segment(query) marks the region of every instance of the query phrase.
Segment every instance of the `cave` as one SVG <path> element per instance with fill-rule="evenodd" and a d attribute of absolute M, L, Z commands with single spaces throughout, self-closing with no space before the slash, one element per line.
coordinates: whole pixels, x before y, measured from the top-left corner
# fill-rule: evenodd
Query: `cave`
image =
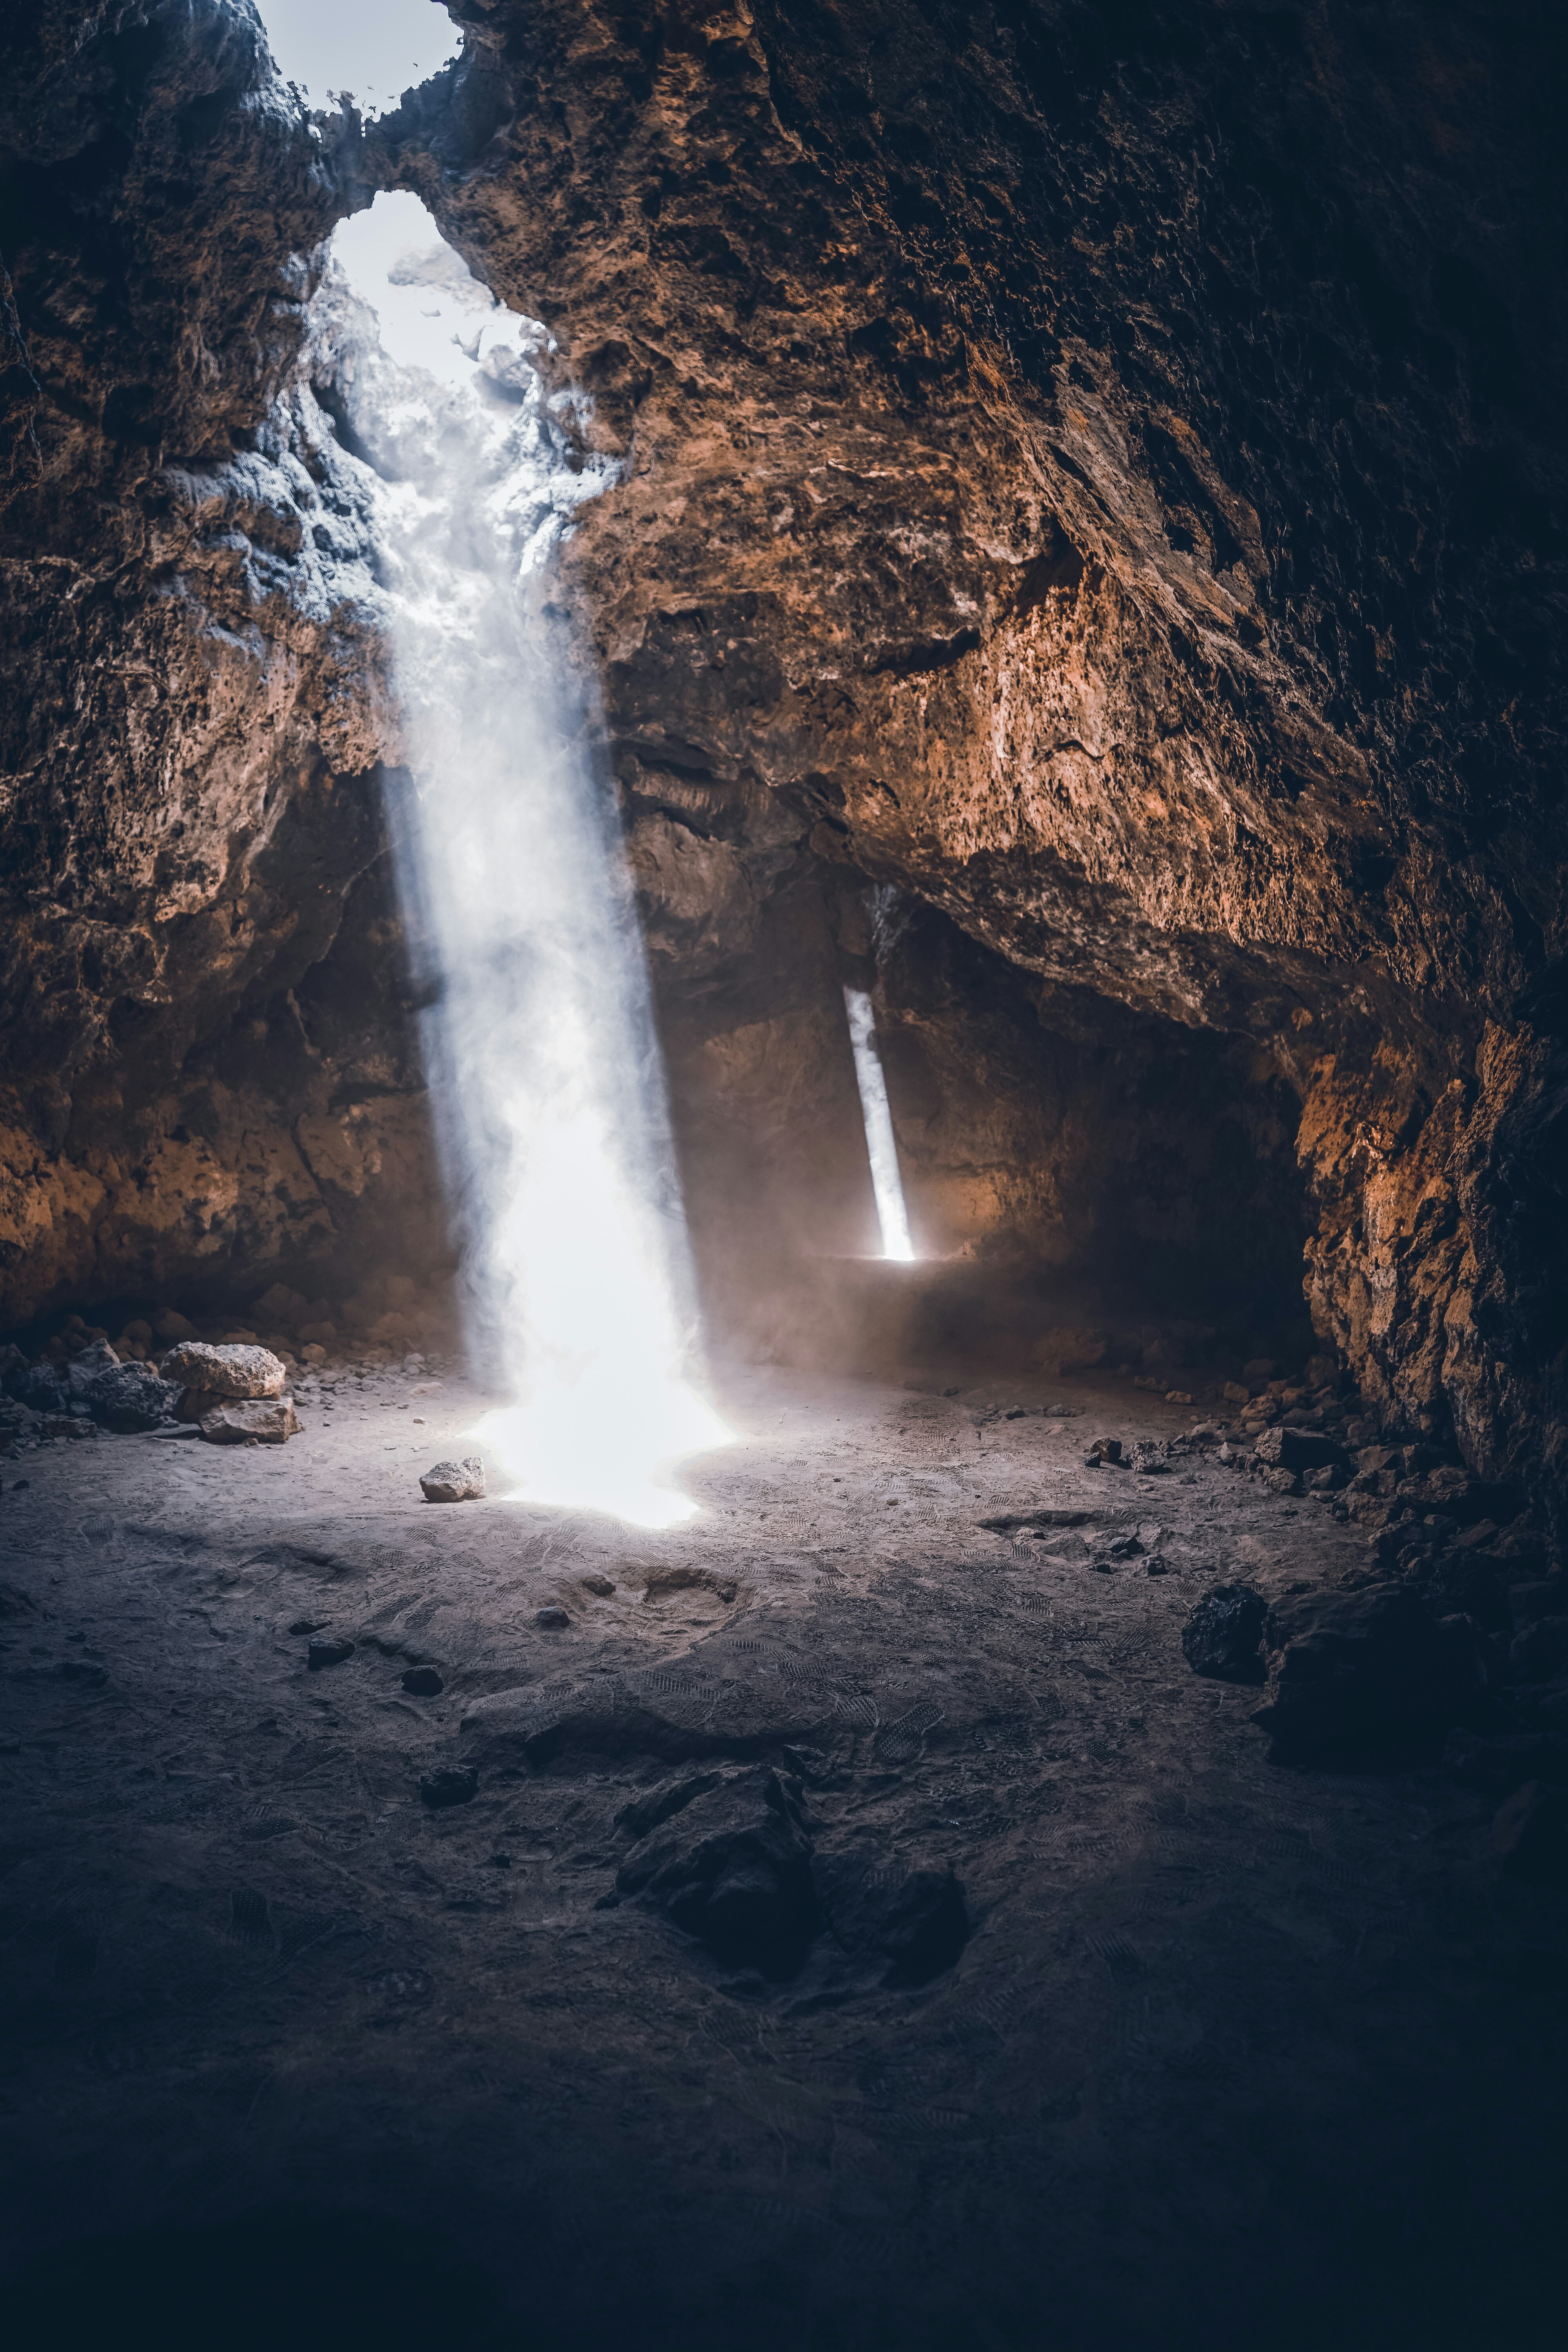
<path fill-rule="evenodd" d="M 1005 2352 L 1557 2342 L 1568 1931 L 1568 354 L 1563 344 L 1568 21 L 1541 0 L 717 0 L 14 1 L 0 29 L 0 1974 L 5 2078 L 0 2274 L 17 2343 Z"/>

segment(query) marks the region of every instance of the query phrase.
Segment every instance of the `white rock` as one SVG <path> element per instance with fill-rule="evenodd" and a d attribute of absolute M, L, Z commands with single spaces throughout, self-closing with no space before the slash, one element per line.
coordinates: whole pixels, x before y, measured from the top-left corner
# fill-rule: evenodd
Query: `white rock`
<path fill-rule="evenodd" d="M 159 1368 L 162 1377 L 191 1391 L 205 1392 L 218 1398 L 277 1398 L 283 1392 L 287 1369 L 277 1356 L 258 1345 L 206 1343 L 190 1340 L 170 1349 Z"/>
<path fill-rule="evenodd" d="M 451 1503 L 485 1497 L 486 1488 L 483 1464 L 478 1457 L 468 1457 L 460 1462 L 442 1462 L 422 1475 L 419 1482 L 426 1499 L 430 1502 Z"/>

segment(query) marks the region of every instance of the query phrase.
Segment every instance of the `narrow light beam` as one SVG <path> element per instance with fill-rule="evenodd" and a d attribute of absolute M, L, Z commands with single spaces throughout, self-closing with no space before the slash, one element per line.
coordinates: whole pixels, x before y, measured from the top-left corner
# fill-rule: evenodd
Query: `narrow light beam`
<path fill-rule="evenodd" d="M 910 1238 L 886 1082 L 878 1046 L 870 998 L 866 992 L 846 985 L 844 992 L 884 1255 L 885 1259 L 911 1262 L 915 1255 Z"/>
<path fill-rule="evenodd" d="M 335 383 L 360 447 L 342 461 L 370 510 L 379 572 L 362 593 L 392 653 L 404 774 L 389 773 L 388 809 L 400 895 L 416 963 L 423 1052 L 447 1197 L 461 1236 L 465 1309 L 471 1350 L 502 1400 L 473 1433 L 520 1486 L 514 1499 L 604 1511 L 645 1527 L 672 1526 L 695 1510 L 670 1475 L 679 1458 L 730 1441 L 693 1380 L 698 1332 L 684 1216 L 641 937 L 610 777 L 595 754 L 591 691 L 544 643 L 538 593 L 542 568 L 582 501 L 606 487 L 616 470 L 573 449 L 529 360 L 546 331 L 509 310 L 476 282 L 412 194 L 384 194 L 334 234 L 334 260 L 315 310 L 312 381 Z"/>

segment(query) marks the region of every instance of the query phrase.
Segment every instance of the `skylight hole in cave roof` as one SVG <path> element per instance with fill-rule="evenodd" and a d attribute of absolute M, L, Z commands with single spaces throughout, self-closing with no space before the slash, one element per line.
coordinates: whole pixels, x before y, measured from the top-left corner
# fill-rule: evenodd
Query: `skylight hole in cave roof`
<path fill-rule="evenodd" d="M 405 93 L 432 78 L 461 50 L 461 35 L 440 0 L 256 0 L 274 62 L 284 79 L 296 84 L 313 110 L 326 110 L 339 95 L 351 96 L 367 118 L 394 110 Z"/>

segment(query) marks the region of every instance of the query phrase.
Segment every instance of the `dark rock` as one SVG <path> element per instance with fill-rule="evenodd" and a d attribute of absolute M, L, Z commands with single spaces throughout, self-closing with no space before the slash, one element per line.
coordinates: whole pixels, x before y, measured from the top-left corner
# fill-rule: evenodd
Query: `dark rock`
<path fill-rule="evenodd" d="M 307 1654 L 307 1669 L 313 1673 L 342 1664 L 354 1653 L 355 1643 L 345 1637 L 317 1636 L 310 1641 Z"/>
<path fill-rule="evenodd" d="M 289 1628 L 289 1635 L 298 1636 L 309 1635 L 317 1632 L 321 1629 L 325 1621 L 300 1619 L 292 1622 Z"/>
<path fill-rule="evenodd" d="M 1131 1533 L 1111 1538 L 1107 1547 L 1108 1557 L 1113 1561 L 1121 1562 L 1142 1556 L 1145 1549 L 1136 1534 Z"/>
<path fill-rule="evenodd" d="M 1219 1585 L 1200 1601 L 1184 1625 L 1181 1637 L 1183 1652 L 1192 1670 L 1201 1675 L 1239 1683 L 1263 1683 L 1265 1673 L 1260 1649 L 1268 1608 L 1259 1594 L 1244 1585 Z"/>
<path fill-rule="evenodd" d="M 1122 1441 L 1116 1439 L 1097 1439 L 1084 1456 L 1085 1466 L 1121 1467 Z"/>
<path fill-rule="evenodd" d="M 76 1440 L 95 1437 L 98 1433 L 96 1426 L 89 1418 L 76 1418 L 67 1414 L 49 1414 L 40 1418 L 36 1433 L 39 1437 L 53 1440 Z"/>
<path fill-rule="evenodd" d="M 563 1630 L 570 1625 L 570 1618 L 566 1610 L 557 1605 L 551 1605 L 540 1609 L 535 1614 L 535 1622 L 540 1628 L 547 1630 Z"/>
<path fill-rule="evenodd" d="M 422 1777 L 419 1782 L 419 1793 L 422 1803 L 432 1809 L 440 1810 L 468 1802 L 477 1795 L 479 1782 L 478 1770 L 471 1767 L 448 1767 Z"/>
<path fill-rule="evenodd" d="M 1568 1889 L 1568 1790 L 1532 1780 L 1518 1790 L 1500 1808 L 1492 1824 L 1491 1842 L 1507 1874 L 1530 1885 Z"/>
<path fill-rule="evenodd" d="M 641 1899 L 705 1946 L 726 1966 L 753 1969 L 765 1979 L 780 1982 L 797 1972 L 822 1922 L 812 1876 L 812 1855 L 800 1803 L 792 1787 L 768 1768 L 728 1774 L 719 1785 L 694 1796 L 649 1836 L 617 1873 L 616 1892 Z"/>
<path fill-rule="evenodd" d="M 68 1401 L 68 1392 L 64 1380 L 55 1367 L 47 1363 L 38 1363 L 26 1368 L 7 1383 L 7 1393 L 20 1402 L 37 1412 L 49 1414 L 63 1413 Z"/>
<path fill-rule="evenodd" d="M 1150 1555 L 1145 1563 L 1145 1573 L 1151 1577 L 1160 1577 L 1169 1573 L 1169 1565 L 1164 1557 L 1157 1552 Z"/>
<path fill-rule="evenodd" d="M 1480 1479 L 1453 1465 L 1441 1465 L 1429 1471 L 1400 1479 L 1394 1491 L 1400 1503 L 1422 1514 L 1440 1514 L 1452 1518 L 1458 1527 L 1469 1527 L 1492 1516 L 1505 1517 L 1519 1505 L 1516 1492 L 1503 1485 Z"/>
<path fill-rule="evenodd" d="M 1296 1475 L 1325 1468 L 1342 1468 L 1348 1476 L 1351 1465 L 1347 1453 L 1335 1437 L 1326 1433 L 1282 1424 L 1268 1429 L 1258 1437 L 1255 1449 L 1256 1458 L 1267 1468 L 1285 1469 Z"/>
<path fill-rule="evenodd" d="M 1483 1697 L 1487 1685 L 1479 1630 L 1468 1618 L 1457 1615 L 1438 1619 L 1418 1593 L 1402 1583 L 1371 1581 L 1358 1590 L 1301 1597 L 1271 1609 L 1264 1638 L 1268 1655 L 1267 1700 L 1254 1719 L 1269 1733 L 1275 1760 L 1331 1759 L 1423 1747 L 1464 1719 Z"/>
<path fill-rule="evenodd" d="M 596 1597 L 603 1598 L 609 1597 L 615 1593 L 617 1588 L 614 1580 L 605 1575 L 595 1573 L 582 1578 L 583 1589 Z"/>
<path fill-rule="evenodd" d="M 1283 1466 L 1267 1467 L 1263 1473 L 1263 1484 L 1271 1492 L 1287 1496 L 1298 1496 L 1301 1491 L 1301 1481 L 1298 1472 Z"/>
<path fill-rule="evenodd" d="M 444 1678 L 434 1667 L 424 1665 L 408 1668 L 401 1676 L 401 1686 L 405 1693 L 418 1696 L 433 1696 L 440 1695 L 445 1687 Z"/>
<path fill-rule="evenodd" d="M 171 1423 L 181 1392 L 145 1364 L 131 1361 L 102 1371 L 88 1390 L 86 1399 L 94 1420 L 114 1433 L 139 1433 Z"/>
<path fill-rule="evenodd" d="M 893 1865 L 880 1852 L 818 1853 L 812 1863 L 812 1877 L 818 1903 L 834 1939 L 850 1958 L 872 1964 L 884 1987 L 917 1987 L 955 1965 L 971 1930 L 962 1886 L 950 1869 Z"/>

